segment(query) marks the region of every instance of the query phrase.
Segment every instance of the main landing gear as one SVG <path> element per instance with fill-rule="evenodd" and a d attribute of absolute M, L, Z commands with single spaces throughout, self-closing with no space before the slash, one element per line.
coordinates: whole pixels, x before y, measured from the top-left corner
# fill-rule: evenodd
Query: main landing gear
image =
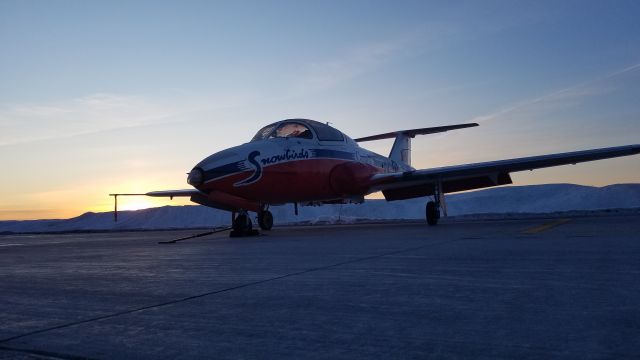
<path fill-rule="evenodd" d="M 426 218 L 428 225 L 433 226 L 437 225 L 440 215 L 439 206 L 433 201 L 429 201 L 426 206 Z"/>
<path fill-rule="evenodd" d="M 426 214 L 426 218 L 428 225 L 433 226 L 437 225 L 438 221 L 440 218 L 440 214 L 441 206 L 445 217 L 447 215 L 446 208 L 444 193 L 442 190 L 442 182 L 437 182 L 434 187 L 434 201 L 430 201 L 426 204 L 426 208 L 425 210 Z"/>

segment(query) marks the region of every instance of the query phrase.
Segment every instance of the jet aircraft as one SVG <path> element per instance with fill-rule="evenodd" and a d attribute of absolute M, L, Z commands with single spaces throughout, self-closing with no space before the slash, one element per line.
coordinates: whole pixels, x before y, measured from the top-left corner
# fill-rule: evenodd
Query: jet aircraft
<path fill-rule="evenodd" d="M 471 123 L 397 131 L 353 139 L 327 124 L 307 119 L 287 119 L 265 126 L 247 143 L 212 154 L 196 164 L 188 174 L 187 181 L 193 189 L 154 191 L 141 194 L 109 194 L 115 198 L 115 218 L 117 222 L 117 197 L 125 195 L 143 195 L 155 197 L 188 197 L 195 203 L 231 212 L 232 236 L 241 236 L 254 233 L 249 212 L 255 212 L 260 229 L 269 230 L 273 227 L 273 217 L 268 207 L 293 203 L 297 215 L 299 205 L 362 203 L 366 195 L 381 191 L 387 201 L 429 196 L 433 198 L 426 203 L 425 214 L 428 225 L 437 225 L 441 212 L 446 215 L 445 194 L 513 183 L 509 173 L 631 155 L 640 153 L 640 144 L 604 148 L 425 169 L 416 169 L 411 166 L 411 139 L 418 135 L 431 134 L 478 126 L 477 122 Z M 361 147 L 357 143 L 390 138 L 396 139 L 387 158 Z"/>

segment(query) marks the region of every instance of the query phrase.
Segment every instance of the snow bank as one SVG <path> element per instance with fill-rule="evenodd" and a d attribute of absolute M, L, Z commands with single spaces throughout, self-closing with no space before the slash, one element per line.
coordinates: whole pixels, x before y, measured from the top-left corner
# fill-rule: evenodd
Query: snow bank
<path fill-rule="evenodd" d="M 632 208 L 640 208 L 640 184 L 621 184 L 602 187 L 594 187 L 566 184 L 550 184 L 546 185 L 518 186 L 501 187 L 447 196 L 448 214 L 454 216 L 481 214 L 551 213 L 556 212 Z M 224 211 L 198 206 L 167 206 L 158 208 L 119 212 L 119 221 L 115 224 L 112 212 L 100 213 L 86 213 L 74 218 L 63 220 L 0 221 L 0 232 L 51 232 L 74 231 L 132 230 L 196 228 L 208 228 L 216 226 L 227 226 L 230 222 L 230 214 Z M 388 202 L 384 200 L 371 200 L 359 205 L 330 205 L 318 207 L 300 207 L 299 216 L 295 216 L 292 205 L 271 207 L 276 224 L 300 223 L 351 223 L 360 219 L 379 220 L 406 219 L 423 219 L 426 197 L 402 201 Z"/>

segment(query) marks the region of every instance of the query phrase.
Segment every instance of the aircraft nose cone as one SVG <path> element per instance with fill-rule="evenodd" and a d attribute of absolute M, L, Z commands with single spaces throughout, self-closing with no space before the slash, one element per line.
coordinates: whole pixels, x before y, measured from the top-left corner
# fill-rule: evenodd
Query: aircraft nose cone
<path fill-rule="evenodd" d="M 192 185 L 193 186 L 197 186 L 202 184 L 204 180 L 204 173 L 202 169 L 198 167 L 195 167 L 189 172 L 187 180 L 188 184 Z"/>

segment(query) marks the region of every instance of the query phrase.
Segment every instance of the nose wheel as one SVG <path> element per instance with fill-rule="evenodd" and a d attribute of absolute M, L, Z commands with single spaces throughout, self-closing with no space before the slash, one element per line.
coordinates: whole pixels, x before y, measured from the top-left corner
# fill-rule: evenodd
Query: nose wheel
<path fill-rule="evenodd" d="M 268 210 L 265 210 L 258 212 L 258 223 L 261 229 L 264 230 L 270 230 L 273 226 L 273 217 L 272 213 Z"/>
<path fill-rule="evenodd" d="M 249 216 L 246 211 L 241 211 L 235 218 L 232 223 L 232 230 L 230 233 L 230 237 L 236 237 L 253 236 L 258 235 L 258 231 L 253 229 L 251 220 Z"/>

